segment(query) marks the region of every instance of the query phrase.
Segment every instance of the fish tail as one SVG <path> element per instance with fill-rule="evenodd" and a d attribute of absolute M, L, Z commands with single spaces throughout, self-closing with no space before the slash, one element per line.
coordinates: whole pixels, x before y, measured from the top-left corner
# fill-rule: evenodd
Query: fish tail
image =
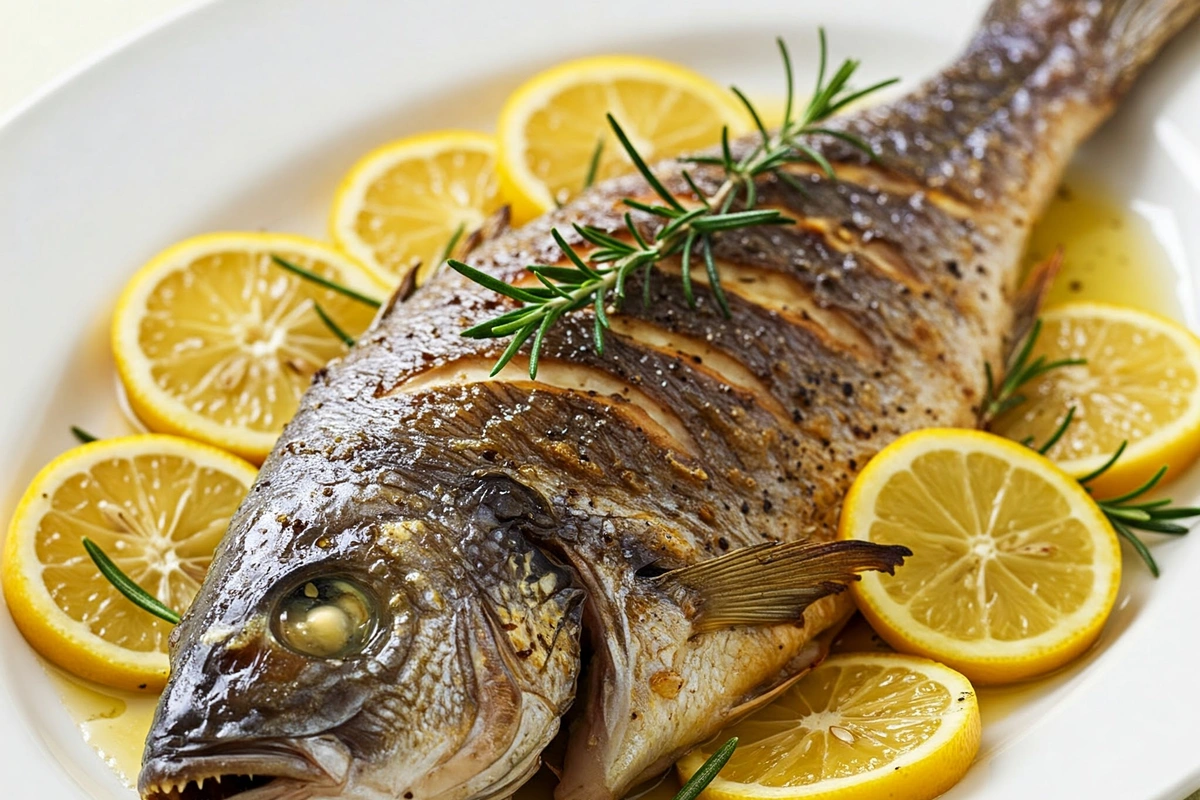
<path fill-rule="evenodd" d="M 1065 59 L 1073 51 L 1087 62 L 1093 89 L 1100 100 L 1114 100 L 1126 91 L 1140 72 L 1169 40 L 1200 13 L 1200 0 L 1043 0 L 1037 3 L 1026 0 L 994 0 L 984 20 L 983 35 L 1000 33 L 1021 38 L 1033 31 L 1051 32 L 1058 39 Z"/>

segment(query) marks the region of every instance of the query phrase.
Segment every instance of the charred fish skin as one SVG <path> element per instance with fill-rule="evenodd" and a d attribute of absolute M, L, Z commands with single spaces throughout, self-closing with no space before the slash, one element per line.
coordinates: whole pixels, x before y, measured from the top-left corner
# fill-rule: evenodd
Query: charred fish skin
<path fill-rule="evenodd" d="M 318 375 L 232 526 L 172 648 L 172 676 L 147 746 L 141 789 L 147 800 L 233 796 L 167 791 L 160 786 L 220 774 L 278 776 L 238 797 L 461 798 L 504 796 L 528 776 L 576 695 L 559 798 L 614 798 L 801 674 L 816 655 L 808 643 L 851 610 L 844 593 L 814 601 L 797 623 L 703 628 L 693 593 L 663 577 L 759 544 L 831 539 L 844 491 L 867 459 L 895 437 L 921 427 L 974 424 L 985 362 L 1000 360 L 1012 329 L 1018 258 L 1030 222 L 1048 196 L 1074 146 L 1101 121 L 1153 51 L 1200 9 L 1198 0 L 999 0 L 961 59 L 913 93 L 834 123 L 875 145 L 878 164 L 833 140 L 813 142 L 838 169 L 838 180 L 796 167 L 803 189 L 768 177 L 759 183 L 759 205 L 785 209 L 795 226 L 735 231 L 716 240 L 729 318 L 700 287 L 695 310 L 685 304 L 677 262 L 651 274 L 647 306 L 635 280 L 603 355 L 594 352 L 589 313 L 568 316 L 548 334 L 538 382 L 530 382 L 519 361 L 492 380 L 486 376 L 505 342 L 463 339 L 458 332 L 503 310 L 507 301 L 447 271 L 387 310 L 344 360 Z M 511 282 L 526 280 L 525 264 L 562 262 L 550 228 L 572 239 L 572 222 L 620 231 L 623 196 L 648 197 L 645 183 L 631 177 L 599 185 L 560 211 L 490 242 L 472 256 L 473 265 Z M 280 605 L 346 582 L 373 604 L 372 634 L 354 653 L 306 655 L 278 627 Z M 673 192 L 689 197 L 677 163 L 656 168 Z M 711 190 L 724 176 L 697 168 L 695 180 Z M 581 665 L 581 613 L 592 656 Z M 649 233 L 655 221 L 634 215 Z"/>

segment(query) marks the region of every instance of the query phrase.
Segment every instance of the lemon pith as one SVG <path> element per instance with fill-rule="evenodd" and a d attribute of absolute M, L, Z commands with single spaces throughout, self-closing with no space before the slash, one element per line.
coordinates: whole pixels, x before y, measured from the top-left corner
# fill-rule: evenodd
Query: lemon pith
<path fill-rule="evenodd" d="M 980 742 L 980 717 L 973 687 L 965 677 L 942 665 L 912 656 L 873 653 L 832 656 L 767 706 L 725 729 L 710 743 L 683 757 L 678 768 L 685 779 L 695 772 L 716 744 L 730 736 L 739 736 L 738 749 L 704 795 L 725 800 L 782 800 L 902 798 L 913 800 L 936 797 L 959 780 L 971 764 Z"/>
<path fill-rule="evenodd" d="M 534 218 L 581 191 L 598 141 L 604 141 L 596 177 L 600 180 L 633 170 L 631 163 L 611 131 L 605 115 L 611 111 L 645 159 L 652 161 L 712 146 L 718 143 L 722 126 L 728 125 L 734 136 L 747 127 L 746 115 L 731 94 L 702 76 L 669 62 L 638 56 L 610 55 L 573 60 L 537 74 L 512 93 L 504 105 L 498 126 L 500 181 L 518 223 Z"/>
<path fill-rule="evenodd" d="M 254 477 L 255 467 L 216 448 L 171 436 L 150 434 L 103 440 L 72 449 L 52 461 L 35 476 L 13 515 L 4 549 L 3 588 L 12 616 L 21 632 L 43 656 L 75 674 L 105 684 L 131 690 L 161 688 L 167 676 L 166 642 L 171 626 L 132 605 L 99 572 L 82 547 L 82 536 L 89 536 L 138 584 L 177 610 L 185 609 L 198 589 L 215 546 Z"/>
<path fill-rule="evenodd" d="M 314 240 L 292 235 L 253 233 L 218 233 L 190 238 L 160 253 L 134 276 L 121 294 L 113 317 L 112 342 L 116 365 L 134 412 L 150 429 L 208 442 L 254 462 L 261 462 L 292 415 L 314 372 L 345 351 L 345 345 L 326 327 L 312 307 L 317 304 L 353 337 L 364 331 L 374 315 L 374 309 L 287 272 L 270 260 L 274 254 L 338 281 L 372 297 L 385 297 L 384 288 L 347 256 Z"/>
<path fill-rule="evenodd" d="M 437 268 L 440 256 L 461 226 L 464 237 L 479 229 L 486 219 L 502 206 L 496 173 L 496 147 L 494 137 L 473 131 L 447 130 L 413 136 L 383 145 L 360 158 L 339 184 L 329 218 L 330 235 L 337 246 L 371 269 L 377 278 L 390 286 L 397 283 L 418 264 L 417 281 L 422 282 Z"/>
<path fill-rule="evenodd" d="M 1046 441 L 1071 408 L 1075 409 L 1073 421 L 1065 434 L 1046 454 L 1068 473 L 1080 477 L 1100 467 L 1123 441 L 1129 443 L 1119 462 L 1090 484 L 1097 497 L 1114 496 L 1135 489 L 1163 466 L 1168 466 L 1167 479 L 1180 475 L 1200 454 L 1200 339 L 1178 323 L 1144 311 L 1101 303 L 1079 302 L 1051 308 L 1042 315 L 1043 328 L 1033 355 L 1051 358 L 1086 358 L 1087 364 L 1055 369 L 1021 389 L 1027 400 L 995 421 L 991 429 L 1013 440 Z"/>
<path fill-rule="evenodd" d="M 882 637 L 897 650 L 931 657 L 962 672 L 978 684 L 993 684 L 1023 679 L 1054 669 L 1078 655 L 1097 638 L 1114 603 L 1120 576 L 1119 542 L 1103 514 L 1077 482 L 1030 449 L 989 433 L 960 430 L 927 430 L 905 435 L 877 455 L 856 479 L 843 506 L 839 537 L 903 544 L 915 553 L 894 576 L 865 575 L 851 589 L 863 614 Z"/>

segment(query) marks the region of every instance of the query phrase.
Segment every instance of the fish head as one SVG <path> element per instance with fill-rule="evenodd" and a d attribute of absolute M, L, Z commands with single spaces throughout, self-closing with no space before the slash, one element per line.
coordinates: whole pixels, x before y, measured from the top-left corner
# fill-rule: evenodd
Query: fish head
<path fill-rule="evenodd" d="M 232 524 L 198 596 L 172 636 L 172 673 L 148 737 L 139 787 L 143 800 L 195 800 L 344 797 L 481 798 L 506 796 L 532 774 L 573 696 L 579 665 L 580 593 L 570 572 L 552 561 L 534 542 L 538 527 L 551 524 L 528 490 L 504 476 L 482 476 L 414 516 L 362 503 L 345 503 L 339 516 L 325 506 L 315 515 L 278 511 L 287 503 L 252 496 Z"/>

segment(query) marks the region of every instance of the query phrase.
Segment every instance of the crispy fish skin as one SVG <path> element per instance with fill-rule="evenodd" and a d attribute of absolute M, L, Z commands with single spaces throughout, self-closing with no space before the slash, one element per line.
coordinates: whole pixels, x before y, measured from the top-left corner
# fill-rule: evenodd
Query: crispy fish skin
<path fill-rule="evenodd" d="M 1198 0 L 999 1 L 959 61 L 903 99 L 834 122 L 873 144 L 881 158 L 874 164 L 836 140 L 814 142 L 838 169 L 838 180 L 797 166 L 802 189 L 768 176 L 759 182 L 759 206 L 782 208 L 796 225 L 735 231 L 715 240 L 731 314 L 727 319 L 703 286 L 693 310 L 684 301 L 677 262 L 651 273 L 648 305 L 635 279 L 602 356 L 593 351 L 590 314 L 571 314 L 548 333 L 537 383 L 529 380 L 520 357 L 494 380 L 486 375 L 506 342 L 463 339 L 457 333 L 506 309 L 508 302 L 445 269 L 406 301 L 392 303 L 346 358 L 318 374 L 218 551 L 208 578 L 172 641 L 172 676 L 148 740 L 140 787 L 143 798 L 485 798 L 506 796 L 531 773 L 578 692 L 558 795 L 562 800 L 615 798 L 796 678 L 819 656 L 811 641 L 850 611 L 846 594 L 833 594 L 808 605 L 802 623 L 742 625 L 755 583 L 777 581 L 770 548 L 745 590 L 695 571 L 695 565 L 768 542 L 828 541 L 852 478 L 874 453 L 904 432 L 931 426 L 975 426 L 985 363 L 999 363 L 1014 329 L 1018 258 L 1028 231 L 1075 146 L 1100 122 L 1154 51 L 1200 9 Z M 472 264 L 512 283 L 527 279 L 525 264 L 563 262 L 548 232 L 555 227 L 574 244 L 572 222 L 620 231 L 623 197 L 650 195 L 640 178 L 602 183 L 560 211 L 493 240 L 472 255 Z M 358 650 L 333 658 L 308 655 L 280 629 L 280 605 L 336 579 L 357 587 L 375 625 Z M 656 168 L 672 191 L 688 196 L 677 163 Z M 703 167 L 692 172 L 699 184 L 713 190 L 723 176 Z M 844 570 L 894 566 L 865 557 Z M 795 569 L 800 584 L 821 570 Z M 635 215 L 648 234 L 655 222 Z"/>

